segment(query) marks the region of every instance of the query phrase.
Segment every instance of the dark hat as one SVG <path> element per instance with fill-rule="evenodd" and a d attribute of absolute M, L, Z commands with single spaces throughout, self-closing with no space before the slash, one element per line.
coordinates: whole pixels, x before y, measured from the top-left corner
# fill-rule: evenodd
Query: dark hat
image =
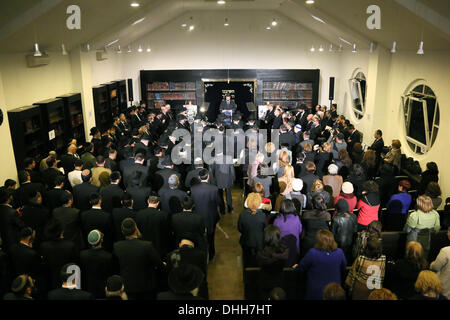
<path fill-rule="evenodd" d="M 131 218 L 128 218 L 124 219 L 121 225 L 121 229 L 122 233 L 125 237 L 130 236 L 134 233 L 136 229 L 136 225 L 135 221 Z"/>
<path fill-rule="evenodd" d="M 337 213 L 348 213 L 349 211 L 349 207 L 348 202 L 344 199 L 339 199 L 339 200 L 336 204 Z"/>
<path fill-rule="evenodd" d="M 108 292 L 116 292 L 121 290 L 123 285 L 123 281 L 121 276 L 117 275 L 113 275 L 108 278 L 106 282 L 106 287 Z"/>
<path fill-rule="evenodd" d="M 98 128 L 96 127 L 92 127 L 90 130 L 90 135 L 92 136 L 96 135 L 99 131 L 100 132 Z"/>
<path fill-rule="evenodd" d="M 248 117 L 248 121 L 252 121 L 256 120 L 256 118 L 252 112 Z"/>
<path fill-rule="evenodd" d="M 168 277 L 168 284 L 171 290 L 176 293 L 181 294 L 188 293 L 195 289 L 199 287 L 203 280 L 204 276 L 203 272 L 197 267 L 193 265 L 189 264 L 182 264 L 182 265 L 173 269 L 170 273 Z"/>
<path fill-rule="evenodd" d="M 226 93 L 225 96 L 226 97 L 231 97 L 231 94 L 230 93 Z"/>

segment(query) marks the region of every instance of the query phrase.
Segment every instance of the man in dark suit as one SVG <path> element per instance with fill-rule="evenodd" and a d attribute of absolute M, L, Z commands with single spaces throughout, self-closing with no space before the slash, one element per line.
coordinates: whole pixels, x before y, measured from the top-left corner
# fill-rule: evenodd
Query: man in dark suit
<path fill-rule="evenodd" d="M 91 171 L 87 169 L 82 171 L 82 179 L 83 183 L 76 185 L 73 189 L 74 207 L 82 211 L 87 210 L 91 208 L 89 201 L 91 195 L 99 192 L 99 188 L 91 184 L 92 178 Z"/>
<path fill-rule="evenodd" d="M 227 206 L 228 211 L 230 214 L 233 210 L 232 203 L 232 198 L 231 189 L 233 186 L 235 179 L 235 171 L 232 159 L 228 155 L 224 155 L 220 151 L 216 156 L 216 160 L 210 167 L 211 177 L 214 184 L 219 188 L 219 192 L 221 207 L 221 213 L 225 215 L 225 204 L 223 198 L 223 190 L 226 190 Z"/>
<path fill-rule="evenodd" d="M 181 203 L 183 199 L 187 194 L 187 193 L 183 191 L 178 189 L 179 181 L 177 175 L 173 174 L 168 179 L 168 187 L 163 187 L 159 190 L 158 195 L 160 197 L 162 210 L 169 213 L 169 214 L 173 214 L 177 212 L 181 209 Z M 174 198 L 178 199 L 178 205 L 174 204 L 175 199 Z"/>
<path fill-rule="evenodd" d="M 30 199 L 24 207 L 23 206 L 21 218 L 25 225 L 26 226 L 32 228 L 35 232 L 34 247 L 39 248 L 44 238 L 44 229 L 46 225 L 50 218 L 50 213 L 48 209 L 42 205 L 42 197 L 38 191 L 34 195 L 30 195 Z"/>
<path fill-rule="evenodd" d="M 61 156 L 61 165 L 63 168 L 66 175 L 70 172 L 74 170 L 74 166 L 75 162 L 76 159 L 80 159 L 76 153 L 77 152 L 77 148 L 75 145 L 71 144 L 67 149 L 67 153 Z"/>
<path fill-rule="evenodd" d="M 102 248 L 103 238 L 103 234 L 98 230 L 93 230 L 88 234 L 87 241 L 92 248 L 81 251 L 80 256 L 80 264 L 82 275 L 82 287 L 87 289 L 86 290 L 93 294 L 96 299 L 100 299 L 105 297 L 105 285 L 108 277 L 115 273 L 114 266 L 113 255 L 109 252 Z"/>
<path fill-rule="evenodd" d="M 225 110 L 231 110 L 234 114 L 236 111 L 236 109 L 237 107 L 234 101 L 231 100 L 231 96 L 230 94 L 226 94 L 225 99 L 226 100 L 222 101 L 219 108 L 221 113 Z"/>
<path fill-rule="evenodd" d="M 134 129 L 139 129 L 141 126 L 143 118 L 142 120 L 141 118 L 137 112 L 137 108 L 135 107 L 131 107 L 130 110 L 130 118 L 131 128 Z"/>
<path fill-rule="evenodd" d="M 46 186 L 47 190 L 51 189 L 55 187 L 55 180 L 57 176 L 62 176 L 64 177 L 63 173 L 57 168 L 57 162 L 55 158 L 51 157 L 46 160 L 48 167 L 48 168 L 43 171 L 42 174 L 42 178 Z"/>
<path fill-rule="evenodd" d="M 12 245 L 10 249 L 10 256 L 12 264 L 13 274 L 14 278 L 15 277 L 22 274 L 26 274 L 30 276 L 34 279 L 40 278 L 42 275 L 42 261 L 41 257 L 37 251 L 33 249 L 34 231 L 30 227 L 26 227 L 21 230 L 20 235 L 20 242 Z M 40 282 L 39 285 L 43 285 Z"/>
<path fill-rule="evenodd" d="M 125 167 L 124 166 L 123 175 L 124 183 L 126 188 L 127 188 L 132 185 L 131 184 L 131 180 L 134 173 L 134 172 L 138 171 L 141 173 L 140 178 L 140 182 L 143 186 L 147 186 L 148 174 L 148 167 L 144 166 L 143 164 L 145 160 L 145 156 L 141 153 L 137 153 L 134 158 L 134 163 Z"/>
<path fill-rule="evenodd" d="M 383 150 L 384 146 L 384 142 L 382 136 L 382 131 L 378 129 L 378 130 L 375 131 L 374 136 L 375 140 L 369 148 L 369 150 L 374 150 L 376 153 L 376 164 L 377 168 L 378 168 L 381 161 L 381 154 Z"/>
<path fill-rule="evenodd" d="M 313 140 L 314 140 L 315 144 L 318 144 L 319 140 L 318 140 L 321 135 L 322 129 L 321 129 L 319 117 L 315 116 L 314 116 L 312 120 L 313 121 L 310 130 L 310 139 Z"/>
<path fill-rule="evenodd" d="M 148 199 L 148 208 L 138 211 L 136 215 L 136 223 L 139 229 L 142 233 L 142 240 L 151 241 L 161 257 L 164 257 L 172 246 L 169 226 L 170 220 L 169 214 L 166 211 L 157 209 L 160 203 L 160 199 L 155 196 L 150 196 Z"/>
<path fill-rule="evenodd" d="M 101 231 L 104 235 L 104 245 L 105 249 L 111 251 L 113 242 L 113 229 L 111 215 L 101 209 L 101 196 L 97 193 L 93 193 L 90 198 L 91 209 L 81 212 L 81 221 L 82 231 L 85 239 L 91 230 L 97 229 Z"/>
<path fill-rule="evenodd" d="M 198 158 L 194 160 L 194 169 L 190 170 L 187 174 L 185 180 L 185 186 L 188 191 L 193 185 L 200 183 L 199 174 L 199 173 L 204 167 L 203 162 L 201 158 Z"/>
<path fill-rule="evenodd" d="M 162 161 L 162 165 L 164 166 L 164 169 L 156 171 L 155 175 L 159 175 L 162 179 L 163 183 L 163 187 L 168 187 L 168 180 L 171 175 L 175 174 L 178 178 L 181 183 L 181 175 L 178 171 L 174 170 L 174 166 L 169 156 L 165 156 L 167 157 Z"/>
<path fill-rule="evenodd" d="M 121 241 L 114 243 L 114 254 L 118 259 L 120 266 L 120 272 L 125 284 L 125 290 L 131 299 L 154 299 L 157 291 L 157 282 L 155 268 L 163 269 L 164 265 L 158 253 L 151 242 L 139 239 L 139 231 L 133 219 L 125 219 L 122 224 L 122 232 L 126 240 Z"/>
<path fill-rule="evenodd" d="M 274 112 L 274 119 L 273 121 L 272 128 L 268 128 L 271 129 L 279 129 L 283 123 L 282 114 L 282 112 L 280 108 L 276 108 Z"/>
<path fill-rule="evenodd" d="M 34 194 L 38 192 L 45 198 L 45 188 L 43 184 L 39 183 L 31 183 L 31 177 L 28 171 L 24 170 L 18 173 L 18 175 L 20 186 L 19 188 L 15 190 L 13 197 L 14 201 L 12 204 L 15 208 L 19 208 L 26 204 L 30 196 L 30 194 Z"/>
<path fill-rule="evenodd" d="M 124 191 L 120 188 L 119 184 L 121 179 L 121 174 L 117 171 L 113 171 L 110 176 L 111 184 L 106 187 L 100 190 L 100 194 L 102 199 L 102 209 L 107 212 L 112 213 L 113 209 L 121 207 L 121 201 Z"/>
<path fill-rule="evenodd" d="M 117 150 L 115 149 L 110 149 L 108 153 L 108 158 L 106 158 L 104 167 L 109 169 L 113 172 L 118 170 L 119 169 L 118 165 L 116 161 L 117 157 Z"/>
<path fill-rule="evenodd" d="M 220 219 L 218 208 L 220 205 L 218 187 L 208 183 L 210 177 L 208 171 L 205 169 L 200 172 L 200 177 L 201 183 L 196 185 L 191 188 L 191 195 L 195 205 L 196 213 L 203 217 L 207 232 L 207 237 L 209 248 L 209 260 L 212 260 L 215 254 L 214 238 L 215 234 L 216 225 Z"/>
<path fill-rule="evenodd" d="M 123 193 L 121 200 L 121 208 L 114 208 L 111 213 L 114 230 L 114 237 L 115 241 L 125 240 L 124 239 L 121 229 L 121 225 L 123 221 L 127 218 L 131 218 L 135 220 L 136 212 L 133 208 L 133 199 L 130 193 L 125 192 L 127 193 Z"/>
<path fill-rule="evenodd" d="M 36 163 L 35 159 L 31 158 L 25 158 L 24 161 L 24 170 L 28 172 L 30 174 L 32 183 L 42 183 L 40 172 L 39 172 L 35 170 L 36 164 Z"/>
<path fill-rule="evenodd" d="M 68 263 L 78 263 L 78 253 L 76 250 L 75 244 L 71 241 L 64 238 L 62 225 L 56 220 L 50 220 L 45 229 L 45 235 L 48 240 L 42 243 L 40 249 L 40 253 L 43 258 L 43 264 L 45 269 L 49 271 L 51 281 L 50 284 L 50 288 L 53 289 L 60 287 L 60 273 L 61 267 Z"/>
<path fill-rule="evenodd" d="M 24 224 L 21 220 L 17 211 L 13 209 L 11 205 L 12 199 L 12 195 L 8 193 L 5 189 L 0 189 L 0 237 L 3 242 L 3 247 L 5 252 L 8 253 L 11 245 L 17 243 L 20 239 L 20 231 L 24 226 Z"/>
<path fill-rule="evenodd" d="M 293 131 L 288 131 L 287 127 L 284 125 L 283 124 L 280 128 L 279 144 L 282 145 L 284 144 L 288 145 L 288 149 L 291 150 L 292 150 L 296 143 L 296 139 L 294 134 Z"/>
<path fill-rule="evenodd" d="M 299 107 L 299 111 L 296 115 L 296 121 L 295 119 L 296 124 L 297 124 L 301 125 L 302 129 L 302 130 L 306 127 L 307 121 L 307 115 L 308 115 L 306 111 L 306 107 L 305 106 L 301 106 Z"/>
<path fill-rule="evenodd" d="M 62 282 L 62 286 L 56 289 L 52 290 L 48 293 L 48 300 L 94 300 L 94 295 L 91 293 L 80 289 L 76 287 L 76 279 L 74 278 L 72 283 L 67 282 L 70 276 L 71 277 L 73 273 L 69 271 L 70 267 L 74 264 L 69 263 L 61 267 L 59 274 L 59 276 Z"/>
<path fill-rule="evenodd" d="M 182 202 L 183 211 L 172 215 L 171 226 L 174 235 L 175 241 L 180 241 L 184 237 L 188 237 L 196 243 L 196 247 L 205 252 L 207 251 L 206 230 L 205 223 L 203 217 L 193 211 L 194 203 L 192 197 L 186 196 Z"/>
<path fill-rule="evenodd" d="M 67 190 L 61 199 L 62 206 L 53 210 L 52 215 L 55 220 L 59 222 L 62 226 L 65 239 L 72 241 L 75 245 L 77 252 L 84 248 L 84 241 L 82 237 L 80 211 L 77 209 L 72 207 L 73 203 L 73 198 L 72 194 Z"/>
<path fill-rule="evenodd" d="M 46 192 L 45 197 L 45 204 L 50 211 L 62 205 L 61 201 L 62 197 L 65 193 L 64 187 L 65 183 L 65 177 L 63 176 L 57 176 L 54 183 L 55 187 L 52 189 Z"/>
<path fill-rule="evenodd" d="M 349 136 L 347 140 L 347 149 L 350 155 L 352 151 L 354 144 L 362 142 L 361 135 L 359 131 L 355 129 L 354 125 L 352 124 L 351 123 L 348 127 Z"/>

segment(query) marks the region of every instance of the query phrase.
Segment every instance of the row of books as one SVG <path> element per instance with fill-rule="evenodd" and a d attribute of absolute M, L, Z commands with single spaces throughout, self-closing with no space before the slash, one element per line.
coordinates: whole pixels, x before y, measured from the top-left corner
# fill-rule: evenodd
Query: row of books
<path fill-rule="evenodd" d="M 312 90 L 312 83 L 307 83 L 287 82 L 263 82 L 263 90 Z"/>
<path fill-rule="evenodd" d="M 196 83 L 194 82 L 154 82 L 148 84 L 148 91 L 183 91 L 190 90 L 195 91 L 196 89 Z"/>
<path fill-rule="evenodd" d="M 284 100 L 303 99 L 312 99 L 312 92 L 310 91 L 266 91 L 264 92 L 263 93 L 263 99 L 279 99 Z"/>
<path fill-rule="evenodd" d="M 274 105 L 279 105 L 283 108 L 293 109 L 299 107 L 302 103 L 302 101 L 308 107 L 312 107 L 312 100 L 292 101 L 278 101 L 274 100 L 273 102 L 271 99 L 270 103 Z"/>
<path fill-rule="evenodd" d="M 195 92 L 186 92 L 182 93 L 149 93 L 148 95 L 148 99 L 151 100 L 195 100 L 196 96 Z"/>

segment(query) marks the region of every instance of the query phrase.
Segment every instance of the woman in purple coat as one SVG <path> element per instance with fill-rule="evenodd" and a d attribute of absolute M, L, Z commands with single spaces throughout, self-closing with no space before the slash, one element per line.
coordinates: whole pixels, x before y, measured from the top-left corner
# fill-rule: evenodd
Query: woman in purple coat
<path fill-rule="evenodd" d="M 316 243 L 314 247 L 310 249 L 306 255 L 298 265 L 292 267 L 301 272 L 305 272 L 307 277 L 306 294 L 305 298 L 308 300 L 323 300 L 323 289 L 330 283 L 335 282 L 341 284 L 342 276 L 346 269 L 347 263 L 344 253 L 337 245 L 332 233 L 328 230 L 323 229 L 316 232 Z"/>
<path fill-rule="evenodd" d="M 273 223 L 273 224 L 279 228 L 281 232 L 282 242 L 284 244 L 289 248 L 289 257 L 287 262 L 290 266 L 298 262 L 299 258 L 300 250 L 300 235 L 302 231 L 302 225 L 299 217 L 296 211 L 296 208 L 293 201 L 288 199 L 281 200 L 280 212 L 277 216 Z"/>

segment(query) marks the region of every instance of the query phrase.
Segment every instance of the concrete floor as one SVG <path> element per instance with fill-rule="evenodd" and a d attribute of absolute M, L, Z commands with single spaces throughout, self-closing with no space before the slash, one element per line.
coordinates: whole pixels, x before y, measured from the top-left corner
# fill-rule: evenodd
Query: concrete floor
<path fill-rule="evenodd" d="M 242 252 L 239 243 L 240 234 L 237 228 L 237 223 L 239 216 L 243 209 L 243 198 L 242 189 L 234 186 L 232 193 L 233 206 L 234 210 L 231 214 L 227 213 L 221 217 L 219 224 L 228 235 L 230 239 L 226 239 L 223 233 L 217 228 L 215 235 L 215 242 L 216 254 L 214 258 L 210 263 L 208 269 L 208 279 L 210 300 L 244 300 L 243 274 L 241 258 Z"/>

